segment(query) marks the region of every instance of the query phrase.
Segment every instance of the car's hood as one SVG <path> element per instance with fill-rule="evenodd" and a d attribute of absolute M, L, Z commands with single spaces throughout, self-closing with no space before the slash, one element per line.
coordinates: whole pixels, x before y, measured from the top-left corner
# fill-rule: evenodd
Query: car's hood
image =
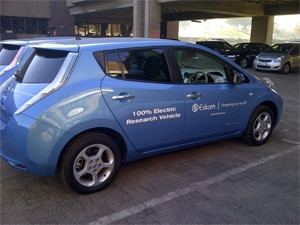
<path fill-rule="evenodd" d="M 282 56 L 286 56 L 286 54 L 284 53 L 275 53 L 267 52 L 263 52 L 259 54 L 258 57 L 259 58 L 266 58 L 275 59 Z"/>

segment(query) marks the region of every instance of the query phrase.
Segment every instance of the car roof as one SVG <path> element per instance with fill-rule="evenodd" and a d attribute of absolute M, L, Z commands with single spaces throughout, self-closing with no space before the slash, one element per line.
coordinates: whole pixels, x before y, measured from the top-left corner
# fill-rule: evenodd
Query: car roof
<path fill-rule="evenodd" d="M 72 51 L 95 51 L 100 50 L 119 49 L 123 48 L 142 47 L 159 46 L 174 45 L 178 45 L 178 43 L 183 43 L 185 42 L 180 42 L 176 40 L 163 39 L 147 38 L 132 38 L 128 37 L 124 38 L 120 37 L 110 37 L 108 38 L 83 38 L 77 39 L 67 40 L 56 42 L 43 43 L 35 44 L 30 45 L 30 47 L 47 49 L 57 50 Z"/>
<path fill-rule="evenodd" d="M 0 41 L 1 44 L 4 45 L 8 45 L 23 46 L 31 44 L 35 44 L 45 42 L 57 42 L 67 40 L 75 39 L 75 37 L 42 37 L 38 38 L 34 38 L 18 39 L 12 39 Z"/>
<path fill-rule="evenodd" d="M 221 38 L 207 38 L 209 39 L 204 39 L 198 41 L 200 42 L 227 42 L 225 39 Z"/>
<path fill-rule="evenodd" d="M 234 45 L 243 44 L 260 44 L 269 45 L 263 42 L 240 42 L 242 43 L 238 43 Z"/>
<path fill-rule="evenodd" d="M 0 42 L 2 45 L 10 45 L 23 46 L 28 44 L 28 42 L 23 40 L 5 40 Z"/>
<path fill-rule="evenodd" d="M 291 42 L 287 42 L 285 43 L 278 43 L 273 45 L 299 45 L 300 43 Z"/>

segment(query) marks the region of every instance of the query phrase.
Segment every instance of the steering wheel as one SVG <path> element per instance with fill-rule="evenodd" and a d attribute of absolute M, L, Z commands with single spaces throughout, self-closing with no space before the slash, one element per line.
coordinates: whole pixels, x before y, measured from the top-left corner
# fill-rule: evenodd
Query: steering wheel
<path fill-rule="evenodd" d="M 214 82 L 217 83 L 224 83 L 224 78 L 223 77 L 219 77 L 217 78 L 216 78 Z"/>
<path fill-rule="evenodd" d="M 197 80 L 201 80 L 199 79 L 202 78 L 204 75 L 204 82 L 202 83 L 208 83 L 208 77 L 206 73 L 202 71 L 198 71 L 190 75 L 190 77 L 188 79 L 187 83 L 196 83 Z"/>

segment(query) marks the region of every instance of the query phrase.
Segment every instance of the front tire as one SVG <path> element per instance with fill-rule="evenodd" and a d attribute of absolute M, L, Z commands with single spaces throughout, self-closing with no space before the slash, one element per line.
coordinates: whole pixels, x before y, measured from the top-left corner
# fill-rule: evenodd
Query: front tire
<path fill-rule="evenodd" d="M 77 138 L 66 147 L 61 163 L 61 174 L 63 182 L 70 188 L 75 191 L 81 193 L 91 193 L 99 191 L 108 186 L 114 179 L 117 175 L 121 164 L 121 152 L 117 143 L 110 137 L 97 132 L 90 132 Z"/>
<path fill-rule="evenodd" d="M 246 130 L 243 137 L 245 142 L 250 145 L 251 145 L 255 146 L 264 144 L 269 138 L 271 135 L 274 125 L 274 115 L 272 111 L 268 106 L 262 105 L 256 108 L 251 116 Z"/>
<path fill-rule="evenodd" d="M 288 74 L 290 71 L 291 67 L 289 63 L 288 62 L 284 64 L 281 72 L 284 74 Z"/>

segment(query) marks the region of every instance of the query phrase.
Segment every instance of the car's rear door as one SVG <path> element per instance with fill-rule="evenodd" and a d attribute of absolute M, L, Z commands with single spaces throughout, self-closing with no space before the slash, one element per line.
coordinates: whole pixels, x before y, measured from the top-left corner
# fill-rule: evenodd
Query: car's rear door
<path fill-rule="evenodd" d="M 149 48 L 145 49 L 132 49 L 121 51 L 113 51 L 105 53 L 106 71 L 109 75 L 104 78 L 102 82 L 101 88 L 104 98 L 116 119 L 130 140 L 138 151 L 147 151 L 156 150 L 178 144 L 181 140 L 184 126 L 185 110 L 185 106 L 181 87 L 172 83 L 163 48 Z"/>

